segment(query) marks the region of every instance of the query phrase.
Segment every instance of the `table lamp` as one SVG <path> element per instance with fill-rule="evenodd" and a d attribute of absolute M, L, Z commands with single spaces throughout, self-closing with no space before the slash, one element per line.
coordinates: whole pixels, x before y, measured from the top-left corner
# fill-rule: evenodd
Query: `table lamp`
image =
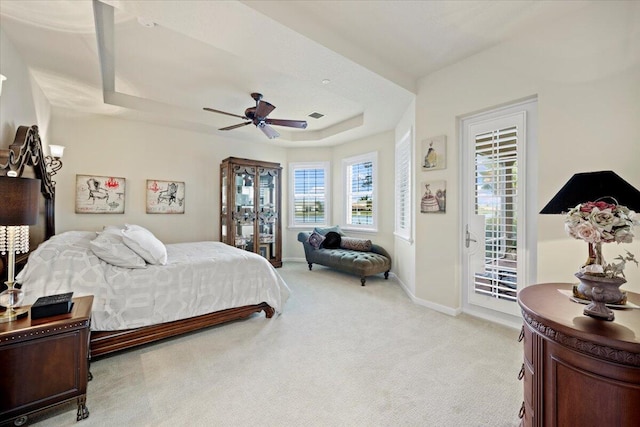
<path fill-rule="evenodd" d="M 26 315 L 29 311 L 17 308 L 23 299 L 23 291 L 14 287 L 15 273 L 15 253 L 27 253 L 29 246 L 29 225 L 37 224 L 38 214 L 38 200 L 40 192 L 40 180 L 34 179 L 0 176 L 0 255 L 8 254 L 6 290 L 0 294 L 0 303 L 6 310 L 0 316 L 0 323 L 10 322 Z"/>
<path fill-rule="evenodd" d="M 574 297 L 591 300 L 590 304 L 584 310 L 585 315 L 607 320 L 614 320 L 614 313 L 605 305 L 610 304 L 624 304 L 627 296 L 618 288 L 626 282 L 623 271 L 627 262 L 639 263 L 634 255 L 627 251 L 615 258 L 614 262 L 606 263 L 602 254 L 602 243 L 631 243 L 633 236 L 632 228 L 638 224 L 636 212 L 640 211 L 640 191 L 612 171 L 599 171 L 574 174 L 542 210 L 540 214 L 565 214 L 565 229 L 571 237 L 583 240 L 588 243 L 589 254 L 586 262 L 575 275 L 580 280 L 580 284 L 574 288 Z"/>

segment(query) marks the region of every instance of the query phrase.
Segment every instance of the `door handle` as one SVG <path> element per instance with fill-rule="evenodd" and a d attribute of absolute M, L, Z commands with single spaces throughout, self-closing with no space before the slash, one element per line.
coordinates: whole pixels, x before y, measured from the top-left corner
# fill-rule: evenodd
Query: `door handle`
<path fill-rule="evenodd" d="M 477 242 L 477 240 L 471 237 L 471 235 L 468 228 L 468 225 L 466 225 L 465 232 L 465 247 L 468 248 L 469 248 L 470 244 L 470 242 Z"/>

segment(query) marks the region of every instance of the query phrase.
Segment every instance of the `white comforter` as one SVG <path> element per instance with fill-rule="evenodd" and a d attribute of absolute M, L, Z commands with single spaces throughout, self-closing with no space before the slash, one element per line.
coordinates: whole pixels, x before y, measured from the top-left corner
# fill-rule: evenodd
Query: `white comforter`
<path fill-rule="evenodd" d="M 90 249 L 89 242 L 96 237 L 96 232 L 70 231 L 55 236 L 39 246 L 30 256 L 27 264 L 15 281 L 22 283 L 25 294 L 24 305 L 33 303 L 38 297 L 72 291 L 75 296 L 94 295 L 91 329 L 99 331 L 128 329 L 182 319 L 230 308 L 267 302 L 279 314 L 289 295 L 289 289 L 278 273 L 264 257 L 217 242 L 202 242 L 167 244 L 168 265 L 149 265 L 144 269 L 131 269 L 113 266 L 97 258 Z"/>

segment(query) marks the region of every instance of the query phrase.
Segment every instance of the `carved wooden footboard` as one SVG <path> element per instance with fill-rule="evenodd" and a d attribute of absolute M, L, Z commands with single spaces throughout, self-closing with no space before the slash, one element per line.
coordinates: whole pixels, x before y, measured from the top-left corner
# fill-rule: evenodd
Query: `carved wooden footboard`
<path fill-rule="evenodd" d="M 271 318 L 276 311 L 266 303 L 233 308 L 182 320 L 133 329 L 117 331 L 91 331 L 90 344 L 91 359 L 115 352 L 201 329 L 228 322 L 245 318 L 254 313 L 264 311 L 267 318 Z"/>

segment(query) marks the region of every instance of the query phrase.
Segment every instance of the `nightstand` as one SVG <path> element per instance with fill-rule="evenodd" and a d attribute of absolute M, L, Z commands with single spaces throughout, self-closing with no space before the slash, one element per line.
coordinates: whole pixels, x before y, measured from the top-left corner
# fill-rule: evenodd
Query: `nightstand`
<path fill-rule="evenodd" d="M 583 315 L 584 305 L 573 302 L 557 290 L 571 292 L 573 284 L 548 283 L 525 287 L 518 293 L 518 302 L 522 309 L 524 324 L 521 336 L 524 342 L 524 360 L 520 376 L 524 381 L 524 400 L 521 411 L 522 426 L 554 427 L 559 426 L 605 426 L 628 427 L 640 425 L 640 310 L 630 308 L 616 311 L 614 321 L 607 321 Z M 640 304 L 640 294 L 627 292 L 628 300 L 636 305 Z"/>
<path fill-rule="evenodd" d="M 71 313 L 39 319 L 28 317 L 12 322 L 0 324 L 0 365 L 3 371 L 0 381 L 0 423 L 12 420 L 15 425 L 25 424 L 28 416 L 41 410 L 76 399 L 78 407 L 77 421 L 87 418 L 89 414 L 86 404 L 91 313 L 93 295 L 73 299 L 74 304 Z"/>

